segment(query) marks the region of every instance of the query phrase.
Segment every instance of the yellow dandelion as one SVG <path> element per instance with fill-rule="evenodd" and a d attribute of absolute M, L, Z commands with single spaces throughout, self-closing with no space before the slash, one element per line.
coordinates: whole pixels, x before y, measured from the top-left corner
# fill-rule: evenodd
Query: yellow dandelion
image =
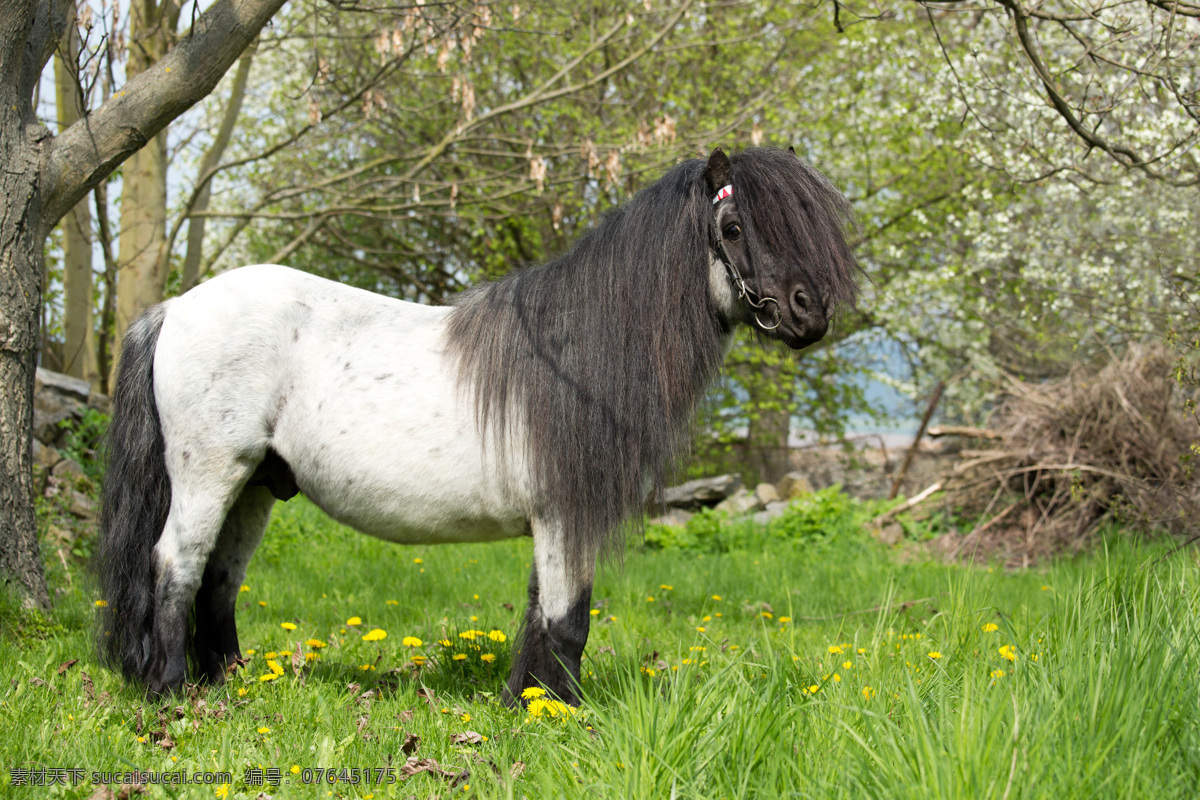
<path fill-rule="evenodd" d="M 452 656 L 452 660 L 457 661 L 463 661 L 467 659 L 467 655 L 462 653 L 457 653 Z"/>
<path fill-rule="evenodd" d="M 589 613 L 592 616 L 597 616 L 601 613 L 599 609 L 591 609 Z"/>
<path fill-rule="evenodd" d="M 266 607 L 267 603 L 264 601 L 260 600 L 259 602 L 258 600 L 258 605 L 261 607 Z"/>
<path fill-rule="evenodd" d="M 101 599 L 94 602 L 95 607 L 102 608 L 107 607 L 107 601 Z"/>
<path fill-rule="evenodd" d="M 702 619 L 701 621 L 706 623 L 711 621 L 712 617 L 708 615 L 705 615 Z"/>
<path fill-rule="evenodd" d="M 421 647 L 423 644 L 422 640 L 413 636 L 407 636 L 402 639 L 402 645 L 409 647 Z"/>
<path fill-rule="evenodd" d="M 815 694 L 819 691 L 820 687 L 817 685 L 810 685 L 808 688 L 808 692 L 811 694 Z"/>
<path fill-rule="evenodd" d="M 478 616 L 473 615 L 468 619 L 473 622 L 478 621 Z"/>
<path fill-rule="evenodd" d="M 938 651 L 931 651 L 927 653 L 927 654 L 930 659 L 936 660 L 941 658 L 942 654 Z"/>
<path fill-rule="evenodd" d="M 866 652 L 865 648 L 858 648 L 857 653 L 860 655 L 864 655 L 867 653 Z"/>
<path fill-rule="evenodd" d="M 865 699 L 872 699 L 875 695 L 875 690 L 868 686 L 863 686 L 862 693 Z"/>
<path fill-rule="evenodd" d="M 261 675 L 259 679 L 262 682 L 267 682 L 275 680 L 280 676 L 273 672 L 272 673 Z"/>
<path fill-rule="evenodd" d="M 654 602 L 655 598 L 652 596 L 647 596 L 646 601 L 649 602 Z"/>
<path fill-rule="evenodd" d="M 292 766 L 290 770 L 292 774 L 296 774 L 300 773 L 301 769 L 298 765 L 292 765 Z"/>
<path fill-rule="evenodd" d="M 454 645 L 450 640 L 446 639 L 442 639 L 437 641 L 438 644 L 444 647 L 450 647 Z"/>
<path fill-rule="evenodd" d="M 779 623 L 784 624 L 792 622 L 790 616 L 781 616 L 778 621 Z"/>
<path fill-rule="evenodd" d="M 1042 585 L 1041 588 L 1042 591 L 1048 591 L 1052 588 L 1048 585 Z"/>
<path fill-rule="evenodd" d="M 1001 656 L 1011 662 L 1015 661 L 1017 658 L 1017 654 L 1014 647 L 1011 645 L 1004 645 L 999 648 L 998 651 Z"/>
<path fill-rule="evenodd" d="M 1001 669 L 996 669 L 990 672 L 990 677 L 994 679 L 1004 677 L 1006 673 Z"/>
<path fill-rule="evenodd" d="M 361 637 L 365 641 L 380 641 L 387 637 L 387 633 L 381 629 L 375 628 L 370 631 Z"/>
<path fill-rule="evenodd" d="M 427 657 L 420 655 L 415 655 L 410 658 L 413 664 L 419 667 L 424 665 L 428 661 Z"/>
<path fill-rule="evenodd" d="M 270 728 L 266 727 L 260 727 L 256 730 L 260 734 L 270 734 Z"/>
<path fill-rule="evenodd" d="M 840 674 L 835 673 L 832 677 L 832 680 L 836 683 L 840 683 L 842 679 L 841 680 Z"/>
<path fill-rule="evenodd" d="M 985 623 L 980 629 L 985 633 L 989 633 L 997 631 L 999 628 L 998 624 L 994 623 Z"/>
<path fill-rule="evenodd" d="M 712 600 L 719 602 L 723 600 L 722 596 L 714 594 L 711 597 Z"/>
<path fill-rule="evenodd" d="M 412 563 L 419 565 L 424 563 L 422 559 L 420 558 L 414 558 Z"/>
<path fill-rule="evenodd" d="M 703 626 L 699 626 L 695 628 L 697 632 L 699 632 L 704 633 L 707 629 Z"/>
<path fill-rule="evenodd" d="M 218 798 L 224 798 L 228 797 L 229 789 L 229 784 L 225 784 L 218 787 L 215 791 L 215 796 Z"/>
<path fill-rule="evenodd" d="M 486 635 L 489 639 L 498 643 L 504 643 L 507 638 L 503 632 L 499 630 L 494 629 Z"/>
<path fill-rule="evenodd" d="M 253 655 L 257 652 L 256 651 L 255 649 L 250 649 L 246 651 L 247 655 Z"/>
<path fill-rule="evenodd" d="M 528 687 L 522 691 L 520 695 L 522 699 L 533 700 L 542 697 L 546 695 L 546 690 L 540 687 Z"/>
<path fill-rule="evenodd" d="M 485 653 L 480 656 L 481 660 L 489 664 L 495 661 L 496 657 L 494 654 L 489 653 Z"/>
<path fill-rule="evenodd" d="M 472 716 L 468 713 L 464 713 L 460 715 L 460 720 L 463 722 L 471 722 Z"/>
<path fill-rule="evenodd" d="M 671 585 L 664 584 L 660 584 L 659 588 L 662 590 L 667 591 L 671 591 L 675 588 Z"/>
<path fill-rule="evenodd" d="M 348 626 L 358 626 L 362 624 L 361 618 L 357 616 L 353 616 L 347 620 L 345 624 Z"/>
<path fill-rule="evenodd" d="M 320 654 L 311 652 L 305 654 L 305 661 L 310 662 L 316 660 L 320 658 Z"/>
<path fill-rule="evenodd" d="M 278 653 L 274 651 L 270 651 L 265 654 L 264 658 L 269 660 L 274 659 L 278 657 Z"/>
<path fill-rule="evenodd" d="M 304 643 L 308 646 L 313 649 L 319 649 L 327 646 L 325 642 L 314 638 L 311 638 Z"/>
<path fill-rule="evenodd" d="M 773 619 L 774 617 L 773 613 L 765 611 L 760 613 L 763 618 L 769 619 Z"/>
<path fill-rule="evenodd" d="M 289 658 L 293 655 L 291 651 L 280 651 L 279 655 L 282 657 Z"/>
<path fill-rule="evenodd" d="M 530 702 L 527 709 L 531 717 L 566 717 L 574 714 L 577 710 L 572 707 L 559 701 L 543 698 L 538 698 Z"/>
<path fill-rule="evenodd" d="M 249 691 L 243 687 L 238 687 L 237 693 L 239 697 L 245 697 Z"/>
<path fill-rule="evenodd" d="M 843 665 L 842 665 L 844 669 L 851 669 L 852 667 L 852 662 L 848 660 L 843 662 Z"/>
<path fill-rule="evenodd" d="M 827 652 L 834 655 L 838 654 L 842 654 L 843 650 L 840 646 L 836 645 L 832 645 L 827 648 Z"/>
<path fill-rule="evenodd" d="M 365 664 L 360 666 L 360 670 L 365 671 L 375 671 L 376 667 L 372 664 Z"/>
<path fill-rule="evenodd" d="M 284 674 L 284 669 L 277 661 L 273 660 L 268 660 L 267 665 L 271 672 L 275 674 L 280 676 Z"/>
<path fill-rule="evenodd" d="M 286 630 L 291 631 L 296 630 L 297 626 L 293 623 L 289 622 L 283 622 L 280 626 Z"/>
<path fill-rule="evenodd" d="M 398 606 L 398 601 L 394 600 L 389 600 L 385 602 L 387 605 Z"/>

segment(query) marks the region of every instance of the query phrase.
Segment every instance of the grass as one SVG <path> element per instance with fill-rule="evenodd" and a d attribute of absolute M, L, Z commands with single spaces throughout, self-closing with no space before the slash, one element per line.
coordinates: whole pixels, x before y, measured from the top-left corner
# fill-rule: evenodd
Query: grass
<path fill-rule="evenodd" d="M 200 690 L 161 705 L 145 701 L 95 662 L 90 645 L 93 595 L 57 574 L 61 595 L 51 620 L 0 604 L 0 789 L 16 796 L 93 797 L 92 770 L 228 771 L 232 785 L 148 786 L 149 797 L 374 797 L 961 797 L 966 798 L 1191 797 L 1200 783 L 1200 641 L 1197 636 L 1200 572 L 1190 550 L 1153 565 L 1164 549 L 1113 539 L 1098 553 L 1023 572 L 949 566 L 887 551 L 846 525 L 837 536 L 788 540 L 777 534 L 731 538 L 722 552 L 674 548 L 629 554 L 623 568 L 603 569 L 597 583 L 581 711 L 567 719 L 510 712 L 497 702 L 523 606 L 531 542 L 398 548 L 339 528 L 301 498 L 279 506 L 241 594 L 238 631 L 251 663 L 224 687 Z M 318 769 L 395 768 L 399 778 L 406 735 L 420 737 L 414 756 L 434 760 L 447 774 L 426 770 L 391 785 L 301 784 Z M 35 789 L 12 787 L 13 768 L 83 767 L 83 782 Z M 280 769 L 280 787 L 247 785 L 246 768 Z M 297 675 L 290 655 L 298 646 L 318 656 Z M 283 674 L 264 682 L 270 652 Z M 479 743 L 454 743 L 452 735 L 478 732 Z M 373 628 L 387 632 L 381 641 L 362 640 Z"/>

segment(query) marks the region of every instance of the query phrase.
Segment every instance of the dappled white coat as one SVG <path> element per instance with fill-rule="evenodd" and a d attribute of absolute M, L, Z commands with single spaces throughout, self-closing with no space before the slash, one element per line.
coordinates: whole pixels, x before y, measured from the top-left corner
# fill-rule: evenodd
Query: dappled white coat
<path fill-rule="evenodd" d="M 171 513 L 154 553 L 160 568 L 173 564 L 197 580 L 233 502 L 269 447 L 289 464 L 300 490 L 335 519 L 368 534 L 399 543 L 478 542 L 532 534 L 541 589 L 540 606 L 548 618 L 560 617 L 591 575 L 566 568 L 561 525 L 540 517 L 522 447 L 499 448 L 479 434 L 472 389 L 458 381 L 457 363 L 448 356 L 444 333 L 452 307 L 433 307 L 392 299 L 273 264 L 233 269 L 168 302 L 154 357 L 154 386 L 172 489 Z M 733 314 L 734 298 L 722 264 L 712 257 L 709 287 L 718 306 Z M 257 536 L 222 546 L 243 551 L 236 559 L 244 565 L 259 542 Z M 520 431 L 508 431 L 514 441 L 521 441 Z"/>

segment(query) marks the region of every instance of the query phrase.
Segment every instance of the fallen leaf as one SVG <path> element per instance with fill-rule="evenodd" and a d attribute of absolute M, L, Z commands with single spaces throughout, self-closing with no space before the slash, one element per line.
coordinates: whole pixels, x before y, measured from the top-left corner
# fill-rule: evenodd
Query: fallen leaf
<path fill-rule="evenodd" d="M 295 643 L 292 648 L 291 664 L 294 674 L 299 675 L 305 663 L 305 659 L 302 651 L 302 647 L 300 643 Z"/>
<path fill-rule="evenodd" d="M 401 723 L 406 723 L 412 720 L 414 715 L 414 710 L 405 710 L 396 715 L 396 717 Z"/>
<path fill-rule="evenodd" d="M 420 745 L 421 737 L 411 733 L 406 733 L 401 749 L 406 756 L 410 756 L 414 754 Z M 411 712 L 407 712 L 409 713 L 411 717 Z"/>
<path fill-rule="evenodd" d="M 521 776 L 525 769 L 525 763 L 522 761 L 516 761 L 511 766 L 509 772 L 511 778 L 515 779 Z"/>
<path fill-rule="evenodd" d="M 352 693 L 357 695 L 362 686 L 358 683 L 352 682 L 347 685 L 347 689 Z"/>
<path fill-rule="evenodd" d="M 115 800 L 115 796 L 112 790 L 106 786 L 101 785 L 89 796 L 87 800 Z"/>
<path fill-rule="evenodd" d="M 31 686 L 50 686 L 47 682 L 39 677 L 35 676 L 30 678 L 29 682 Z"/>
<path fill-rule="evenodd" d="M 175 742 L 171 739 L 169 735 L 164 735 L 158 740 L 157 744 L 165 749 L 170 749 L 176 747 Z"/>
<path fill-rule="evenodd" d="M 64 662 L 58 666 L 57 671 L 59 675 L 63 674 L 73 666 L 78 663 L 78 659 L 73 659 L 68 661 Z"/>
<path fill-rule="evenodd" d="M 464 732 L 451 735 L 451 742 L 455 744 L 478 744 L 482 742 L 482 736 L 476 732 L 468 730 Z"/>
<path fill-rule="evenodd" d="M 436 709 L 440 707 L 435 696 L 432 691 L 427 688 L 422 688 L 417 691 L 417 697 L 425 700 L 431 708 Z"/>
<path fill-rule="evenodd" d="M 93 700 L 95 699 L 93 682 L 89 675 L 81 670 L 81 681 L 88 699 Z"/>

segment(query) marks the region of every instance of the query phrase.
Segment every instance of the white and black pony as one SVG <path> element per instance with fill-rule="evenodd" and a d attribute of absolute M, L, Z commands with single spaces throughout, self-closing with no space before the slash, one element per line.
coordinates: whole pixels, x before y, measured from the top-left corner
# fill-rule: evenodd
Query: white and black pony
<path fill-rule="evenodd" d="M 270 264 L 234 269 L 148 311 L 127 331 L 113 403 L 98 564 L 103 598 L 99 630 L 102 656 L 154 695 L 176 689 L 184 683 L 190 654 L 197 679 L 219 682 L 240 657 L 234 605 L 250 559 L 263 535 L 273 503 L 301 491 L 334 518 L 367 534 L 400 543 L 470 542 L 533 535 L 534 557 L 526 616 L 505 697 L 515 703 L 526 687 L 543 686 L 567 702 L 577 703 L 580 660 L 588 636 L 590 592 L 598 555 L 638 522 L 648 492 L 662 487 L 688 447 L 693 416 L 719 371 L 736 323 L 750 324 L 795 349 L 821 340 L 835 307 L 856 299 L 858 268 L 845 237 L 852 220 L 848 203 L 823 176 L 788 152 L 758 148 L 682 163 L 600 222 L 560 258 L 472 289 L 452 307 L 430 307 L 391 299 Z"/>

